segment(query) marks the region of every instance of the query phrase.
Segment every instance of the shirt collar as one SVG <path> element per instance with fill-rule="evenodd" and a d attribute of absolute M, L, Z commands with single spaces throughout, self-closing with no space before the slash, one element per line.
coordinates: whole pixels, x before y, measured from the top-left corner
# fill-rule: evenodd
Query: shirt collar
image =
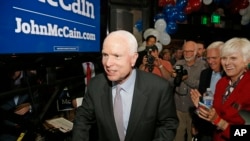
<path fill-rule="evenodd" d="M 129 89 L 132 85 L 130 84 L 135 84 L 136 75 L 136 71 L 134 68 L 131 72 L 131 73 L 126 81 L 120 85 L 123 90 L 125 91 L 129 90 Z M 113 81 L 112 84 L 114 88 L 116 85 Z"/>

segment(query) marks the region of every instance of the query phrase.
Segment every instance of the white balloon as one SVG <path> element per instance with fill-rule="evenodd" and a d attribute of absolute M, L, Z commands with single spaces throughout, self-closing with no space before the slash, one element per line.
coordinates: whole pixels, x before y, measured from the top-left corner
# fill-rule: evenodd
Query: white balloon
<path fill-rule="evenodd" d="M 162 44 L 158 42 L 157 41 L 155 45 L 157 46 L 158 50 L 158 52 L 161 52 L 162 48 Z"/>
<path fill-rule="evenodd" d="M 142 37 L 141 31 L 140 33 L 137 29 L 138 28 L 133 27 L 133 33 L 138 43 L 139 44 L 143 42 Z"/>
<path fill-rule="evenodd" d="M 141 52 L 145 50 L 147 48 L 145 46 L 141 46 L 136 50 L 139 52 Z"/>
<path fill-rule="evenodd" d="M 146 30 L 143 35 L 143 36 L 145 40 L 148 36 L 152 35 L 156 37 L 156 41 L 159 41 L 159 36 L 160 34 L 158 30 L 157 32 L 157 30 L 153 28 L 150 28 Z"/>
<path fill-rule="evenodd" d="M 167 25 L 165 20 L 163 19 L 158 19 L 155 23 L 154 25 L 155 29 L 159 31 L 160 32 L 166 31 L 165 30 Z"/>
<path fill-rule="evenodd" d="M 203 0 L 203 2 L 205 5 L 209 5 L 214 1 L 212 0 Z"/>
<path fill-rule="evenodd" d="M 241 9 L 239 10 L 239 14 L 242 16 L 246 14 L 247 14 L 247 8 L 243 9 Z"/>
<path fill-rule="evenodd" d="M 171 38 L 169 34 L 165 32 L 162 32 L 160 36 L 160 41 L 163 45 L 167 45 L 171 42 Z"/>
<path fill-rule="evenodd" d="M 250 21 L 250 14 L 246 14 L 242 16 L 242 20 L 246 21 Z"/>
<path fill-rule="evenodd" d="M 241 22 L 241 25 L 247 25 L 249 22 L 250 21 L 244 20 L 242 18 Z"/>

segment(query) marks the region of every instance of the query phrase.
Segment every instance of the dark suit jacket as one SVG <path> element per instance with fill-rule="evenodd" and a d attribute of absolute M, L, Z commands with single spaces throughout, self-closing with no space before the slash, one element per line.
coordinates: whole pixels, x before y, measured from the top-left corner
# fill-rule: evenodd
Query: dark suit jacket
<path fill-rule="evenodd" d="M 164 141 L 171 141 L 174 139 L 177 126 L 178 126 L 178 119 L 176 115 L 176 110 L 173 97 L 173 94 L 170 88 L 168 81 L 153 74 L 138 70 L 137 69 L 136 76 L 136 80 L 132 104 L 130 117 L 129 121 L 125 140 L 128 141 Z M 86 94 L 82 104 L 77 110 L 73 128 L 73 141 L 89 141 L 89 130 L 92 125 L 96 123 L 97 127 L 97 131 L 96 135 L 99 141 L 119 141 L 119 138 L 113 114 L 112 94 L 111 89 L 112 86 L 110 81 L 106 78 L 104 74 L 101 74 L 91 79 L 87 94 Z"/>
<path fill-rule="evenodd" d="M 206 69 L 201 72 L 200 77 L 199 87 L 198 89 L 201 94 L 203 94 L 206 90 L 206 89 L 210 87 L 210 85 L 212 74 L 212 70 L 210 67 Z"/>

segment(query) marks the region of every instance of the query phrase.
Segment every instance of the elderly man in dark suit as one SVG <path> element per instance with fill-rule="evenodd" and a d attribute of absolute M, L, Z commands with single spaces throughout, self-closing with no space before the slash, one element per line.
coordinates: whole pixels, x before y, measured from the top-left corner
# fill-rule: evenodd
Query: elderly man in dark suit
<path fill-rule="evenodd" d="M 105 73 L 97 75 L 97 76 L 91 79 L 86 93 L 81 106 L 77 110 L 74 122 L 73 131 L 73 141 L 89 141 L 89 132 L 92 126 L 96 124 L 96 137 L 98 141 L 161 141 L 171 141 L 174 139 L 178 122 L 172 91 L 171 90 L 168 81 L 156 75 L 146 72 L 134 69 L 135 62 L 138 57 L 137 48 L 137 42 L 134 36 L 130 33 L 120 29 L 109 34 L 104 41 L 102 52 L 102 63 L 104 67 Z M 120 101 L 119 103 L 116 96 L 120 96 Z M 115 89 L 120 88 L 118 92 Z M 121 108 L 120 111 L 116 109 Z M 117 111 L 119 113 L 117 118 Z"/>

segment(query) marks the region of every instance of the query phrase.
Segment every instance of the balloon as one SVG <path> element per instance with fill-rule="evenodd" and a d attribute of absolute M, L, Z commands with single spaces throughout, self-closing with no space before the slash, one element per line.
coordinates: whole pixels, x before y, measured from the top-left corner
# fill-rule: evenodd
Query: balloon
<path fill-rule="evenodd" d="M 190 0 L 190 3 L 193 11 L 198 11 L 200 9 L 202 5 L 200 0 Z"/>
<path fill-rule="evenodd" d="M 176 4 L 176 8 L 181 11 L 183 11 L 186 6 L 187 6 L 188 2 L 188 0 L 177 0 Z"/>
<path fill-rule="evenodd" d="M 143 35 L 143 36 L 145 40 L 148 36 L 152 35 L 155 36 L 157 41 L 159 41 L 159 36 L 160 34 L 158 30 L 157 32 L 157 30 L 153 28 L 150 28 L 146 30 Z"/>
<path fill-rule="evenodd" d="M 179 11 L 176 17 L 176 21 L 181 22 L 182 22 L 186 21 L 187 17 L 185 13 L 181 11 Z"/>
<path fill-rule="evenodd" d="M 172 34 L 176 33 L 177 29 L 177 25 L 176 22 L 168 22 L 166 30 L 168 34 Z"/>
<path fill-rule="evenodd" d="M 135 27 L 133 27 L 133 34 L 138 42 L 139 45 L 142 41 L 142 33 L 138 31 L 139 30 Z"/>
<path fill-rule="evenodd" d="M 184 12 L 187 14 L 193 13 L 191 12 L 193 11 L 191 6 L 189 4 L 185 7 Z"/>
<path fill-rule="evenodd" d="M 162 48 L 162 44 L 158 42 L 155 43 L 155 44 L 158 49 L 158 52 L 161 52 Z"/>
<path fill-rule="evenodd" d="M 166 0 L 159 0 L 158 2 L 158 6 L 161 7 L 162 7 L 166 6 L 167 2 L 166 4 Z"/>
<path fill-rule="evenodd" d="M 167 14 L 166 20 L 167 22 L 171 21 L 175 21 L 177 19 L 175 19 L 178 12 L 176 8 L 172 8 L 172 11 Z"/>
<path fill-rule="evenodd" d="M 135 24 L 136 29 L 140 32 L 144 29 L 143 28 L 142 20 L 138 20 Z"/>
<path fill-rule="evenodd" d="M 249 3 L 249 1 L 247 0 L 243 0 L 241 1 L 243 2 L 239 3 L 239 7 L 238 5 L 239 9 L 244 9 L 248 7 Z"/>
<path fill-rule="evenodd" d="M 167 5 L 171 4 L 169 5 L 175 5 L 175 0 L 165 0 Z"/>
<path fill-rule="evenodd" d="M 205 5 L 209 5 L 214 1 L 212 0 L 203 0 L 203 2 Z"/>
<path fill-rule="evenodd" d="M 155 23 L 154 25 L 155 29 L 159 31 L 160 32 L 161 32 L 165 31 L 166 27 L 166 21 L 163 19 L 158 19 Z"/>
<path fill-rule="evenodd" d="M 241 22 L 241 25 L 247 25 L 249 22 L 250 21 L 244 20 L 242 18 Z"/>
<path fill-rule="evenodd" d="M 232 0 L 229 5 L 229 7 L 232 9 L 230 9 L 232 13 L 238 13 L 241 8 L 240 7 L 240 2 L 238 2 L 242 0 Z"/>
<path fill-rule="evenodd" d="M 160 43 L 162 43 L 164 45 L 168 45 L 170 43 L 171 39 L 171 38 L 168 33 L 164 32 L 162 32 L 160 36 Z"/>
<path fill-rule="evenodd" d="M 165 15 L 167 15 L 172 12 L 173 7 L 174 9 L 173 5 L 168 5 L 164 7 L 163 11 Z"/>
<path fill-rule="evenodd" d="M 166 16 L 162 13 L 157 13 L 159 14 L 155 15 L 154 19 L 155 23 L 158 19 L 164 19 L 165 17 Z"/>
<path fill-rule="evenodd" d="M 243 21 L 250 21 L 250 12 L 249 14 L 243 15 L 242 18 Z"/>
<path fill-rule="evenodd" d="M 247 14 L 247 8 L 243 9 L 240 9 L 239 14 L 242 16 L 246 14 Z"/>
<path fill-rule="evenodd" d="M 146 41 L 144 41 L 141 46 L 138 47 L 137 51 L 140 52 L 145 50 L 146 48 Z"/>

